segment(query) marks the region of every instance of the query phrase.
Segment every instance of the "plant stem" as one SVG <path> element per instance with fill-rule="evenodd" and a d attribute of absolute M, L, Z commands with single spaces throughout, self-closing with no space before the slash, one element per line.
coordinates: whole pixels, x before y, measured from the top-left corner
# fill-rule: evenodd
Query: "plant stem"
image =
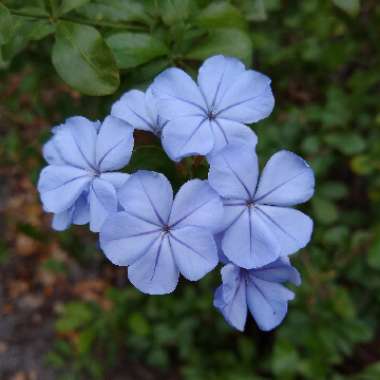
<path fill-rule="evenodd" d="M 147 31 L 148 29 L 144 26 L 119 23 L 112 22 L 106 21 L 82 19 L 77 17 L 72 17 L 62 16 L 55 19 L 53 17 L 46 15 L 34 15 L 19 11 L 10 9 L 10 12 L 14 15 L 22 17 L 30 18 L 35 19 L 44 19 L 48 20 L 52 22 L 60 20 L 72 22 L 84 25 L 87 25 L 99 27 L 103 27 L 117 29 L 129 30 L 138 31 Z"/>

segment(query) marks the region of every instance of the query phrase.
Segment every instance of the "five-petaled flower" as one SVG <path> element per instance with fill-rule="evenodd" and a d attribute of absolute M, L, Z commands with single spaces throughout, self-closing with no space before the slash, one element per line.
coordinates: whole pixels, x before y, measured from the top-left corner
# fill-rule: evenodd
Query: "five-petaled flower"
<path fill-rule="evenodd" d="M 83 224 L 90 223 L 90 231 L 97 232 L 109 213 L 116 212 L 118 208 L 117 190 L 123 185 L 128 178 L 128 174 L 114 171 L 122 168 L 129 162 L 133 147 L 133 129 L 121 120 L 110 116 L 102 122 L 92 122 L 82 117 L 73 117 L 66 120 L 64 124 L 53 129 L 54 136 L 45 144 L 43 154 L 49 165 L 42 170 L 38 184 L 38 188 L 45 211 L 54 213 L 53 228 L 64 231 L 70 224 Z"/>
<path fill-rule="evenodd" d="M 214 305 L 223 315 L 229 324 L 239 330 L 243 332 L 246 322 L 248 309 L 261 330 L 267 331 L 273 329 L 281 323 L 287 312 L 287 303 L 294 298 L 294 293 L 281 284 L 285 282 L 290 282 L 296 285 L 301 283 L 300 275 L 296 269 L 291 266 L 287 258 L 281 258 L 276 261 L 260 268 L 247 270 L 230 263 L 224 266 L 221 271 L 222 277 L 222 285 L 216 290 L 214 300 Z"/>
<path fill-rule="evenodd" d="M 128 273 L 129 279 L 133 285 L 144 293 L 153 294 L 164 294 L 172 292 L 176 288 L 180 274 L 192 281 L 197 281 L 214 268 L 218 262 L 217 249 L 213 234 L 219 231 L 222 225 L 223 213 L 223 204 L 219 196 L 209 185 L 206 181 L 192 180 L 184 184 L 173 199 L 172 187 L 166 177 L 159 173 L 144 171 L 140 171 L 131 175 L 119 192 L 119 201 L 124 210 L 109 216 L 100 231 L 100 245 L 108 259 L 115 264 L 121 266 L 129 266 Z"/>
<path fill-rule="evenodd" d="M 270 78 L 256 71 L 246 70 L 244 65 L 237 59 L 218 55 L 207 59 L 200 68 L 198 76 L 198 85 L 183 71 L 177 68 L 169 68 L 155 78 L 152 86 L 153 94 L 158 98 L 157 102 L 161 116 L 169 121 L 163 130 L 162 142 L 165 150 L 172 159 L 177 161 L 184 157 L 192 155 L 207 155 L 218 150 L 232 141 L 239 141 L 255 146 L 257 142 L 257 136 L 243 124 L 256 122 L 270 115 L 274 105 L 274 99 L 270 86 Z"/>
<path fill-rule="evenodd" d="M 167 123 L 160 115 L 157 107 L 156 100 L 153 95 L 151 87 L 149 87 L 145 93 L 139 90 L 132 90 L 127 92 L 116 102 L 112 105 L 111 115 L 122 119 L 135 129 L 152 132 L 154 134 L 158 137 L 161 137 L 162 130 Z"/>
<path fill-rule="evenodd" d="M 313 222 L 307 215 L 290 207 L 305 202 L 313 195 L 315 182 L 313 171 L 307 163 L 300 157 L 288 151 L 281 151 L 273 155 L 267 163 L 258 182 L 258 161 L 254 149 L 248 146 L 231 144 L 209 158 L 210 168 L 208 183 L 223 197 L 225 209 L 225 225 L 221 243 L 222 251 L 229 260 L 240 267 L 248 269 L 261 267 L 274 261 L 281 256 L 288 256 L 303 247 L 309 242 L 313 227 Z"/>

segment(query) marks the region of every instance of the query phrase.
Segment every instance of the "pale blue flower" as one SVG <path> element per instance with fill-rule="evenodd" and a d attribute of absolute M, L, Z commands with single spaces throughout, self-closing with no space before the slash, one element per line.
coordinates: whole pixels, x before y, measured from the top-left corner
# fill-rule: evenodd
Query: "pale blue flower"
<path fill-rule="evenodd" d="M 255 147 L 257 140 L 257 136 L 243 124 L 256 122 L 270 115 L 274 105 L 274 100 L 270 85 L 270 78 L 256 71 L 246 69 L 242 62 L 234 58 L 218 55 L 207 59 L 200 68 L 197 84 L 185 72 L 177 68 L 169 68 L 156 77 L 152 86 L 153 93 L 158 99 L 158 109 L 161 117 L 169 121 L 163 130 L 162 142 L 165 150 L 172 159 L 177 161 L 184 157 L 192 155 L 207 155 L 218 150 L 231 141 L 238 141 L 248 143 Z"/>
<path fill-rule="evenodd" d="M 183 185 L 173 201 L 172 187 L 166 177 L 159 173 L 144 171 L 133 173 L 119 192 L 119 201 L 125 210 L 109 216 L 102 227 L 100 234 L 100 246 L 109 260 L 116 265 L 123 266 L 129 266 L 128 277 L 132 284 L 141 291 L 148 294 L 163 294 L 170 293 L 176 288 L 180 273 L 189 280 L 197 281 L 214 268 L 218 262 L 217 248 L 212 234 L 219 231 L 222 225 L 223 213 L 223 205 L 219 196 L 209 185 L 207 181 L 191 180 Z"/>
<path fill-rule="evenodd" d="M 210 184 L 223 198 L 225 209 L 225 225 L 221 243 L 221 248 L 230 261 L 239 266 L 248 269 L 261 267 L 274 261 L 281 256 L 286 256 L 294 253 L 305 246 L 310 240 L 313 227 L 313 222 L 308 216 L 301 212 L 292 208 L 292 206 L 305 202 L 313 195 L 315 181 L 313 171 L 303 159 L 293 153 L 286 151 L 281 151 L 273 155 L 267 163 L 258 182 L 258 162 L 256 154 L 253 148 L 242 144 L 230 144 L 217 153 L 209 158 L 210 168 L 208 180 Z"/>
<path fill-rule="evenodd" d="M 150 86 L 145 93 L 138 90 L 131 90 L 126 93 L 112 106 L 111 115 L 119 118 L 130 124 L 135 129 L 151 132 L 160 138 L 163 127 L 168 123 L 159 115 L 156 100 L 153 96 Z"/>
<path fill-rule="evenodd" d="M 128 174 L 114 171 L 121 169 L 129 162 L 133 148 L 133 129 L 121 120 L 110 116 L 105 119 L 103 123 L 90 121 L 83 117 L 74 117 L 67 119 L 65 123 L 53 129 L 54 136 L 45 144 L 43 151 L 44 157 L 49 164 L 41 172 L 38 184 L 38 188 L 45 211 L 54 213 L 53 226 L 56 230 L 64 230 L 71 224 L 83 224 L 90 223 L 90 229 L 95 232 L 99 231 L 101 225 L 109 213 L 116 212 L 118 208 L 117 191 L 125 182 L 128 178 Z"/>
<path fill-rule="evenodd" d="M 301 281 L 299 273 L 284 257 L 274 262 L 258 269 L 243 269 L 230 263 L 224 266 L 221 271 L 222 277 L 222 285 L 216 290 L 214 300 L 214 305 L 222 314 L 229 324 L 240 331 L 244 330 L 247 317 L 247 311 L 249 310 L 260 329 L 266 331 L 270 330 L 278 326 L 282 321 L 286 315 L 288 306 L 288 301 L 294 299 L 294 293 L 281 284 L 285 282 L 290 282 L 296 285 L 300 285 Z"/>

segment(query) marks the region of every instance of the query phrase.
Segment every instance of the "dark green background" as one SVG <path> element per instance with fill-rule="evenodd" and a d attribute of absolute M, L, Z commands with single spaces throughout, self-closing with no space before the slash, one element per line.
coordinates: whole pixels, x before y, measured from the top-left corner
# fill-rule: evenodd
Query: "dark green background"
<path fill-rule="evenodd" d="M 0 242 L 0 262 L 3 267 L 16 273 L 25 262 L 12 258 L 18 253 L 15 240 L 20 233 L 38 242 L 44 258 L 25 265 L 42 265 L 51 275 L 70 283 L 74 277 L 73 266 L 92 278 L 105 280 L 107 286 L 100 299 L 85 300 L 76 294 L 60 298 L 60 307 L 55 310 L 55 344 L 44 360 L 45 365 L 54 368 L 62 379 L 107 379 L 121 373 L 124 379 L 246 380 L 269 379 L 380 380 L 380 103 L 380 4 L 377 0 L 232 1 L 190 0 L 124 1 L 74 0 L 30 1 L 5 0 L 0 7 L 0 106 L 1 123 L 0 156 L 3 193 L 11 199 L 14 185 L 22 194 L 24 188 L 18 181 L 25 177 L 34 183 L 43 164 L 40 154 L 42 143 L 49 137 L 49 127 L 76 113 L 101 120 L 109 111 L 111 103 L 130 88 L 145 88 L 157 73 L 174 64 L 195 75 L 202 60 L 217 52 L 237 56 L 250 66 L 270 76 L 276 100 L 275 111 L 265 120 L 252 126 L 259 136 L 258 151 L 261 165 L 277 150 L 289 148 L 309 161 L 316 173 L 317 182 L 315 198 L 303 208 L 315 221 L 315 233 L 308 247 L 294 256 L 293 263 L 301 272 L 303 283 L 296 291 L 296 300 L 290 304 L 288 317 L 276 331 L 262 334 L 250 320 L 244 334 L 233 331 L 212 306 L 213 291 L 220 280 L 218 270 L 196 284 L 183 281 L 173 295 L 147 298 L 125 281 L 125 274 L 104 260 L 96 244 L 96 237 L 77 226 L 62 234 L 50 231 L 48 217 L 38 224 L 22 220 L 6 207 L 2 224 L 5 237 Z M 186 179 L 188 165 L 175 166 L 165 157 L 156 140 L 145 135 L 137 135 L 137 151 L 129 170 L 143 167 L 164 172 L 178 185 Z M 70 264 L 43 250 L 53 242 L 68 254 Z M 37 195 L 33 192 L 27 202 L 38 205 Z M 195 174 L 204 175 L 206 168 L 199 166 Z"/>

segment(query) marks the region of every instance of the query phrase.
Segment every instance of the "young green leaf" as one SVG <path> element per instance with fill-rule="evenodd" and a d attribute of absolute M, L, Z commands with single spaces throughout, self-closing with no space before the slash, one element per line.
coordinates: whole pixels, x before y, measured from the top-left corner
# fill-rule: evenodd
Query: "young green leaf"
<path fill-rule="evenodd" d="M 148 34 L 127 32 L 121 32 L 110 35 L 106 40 L 106 41 L 111 48 L 115 56 L 117 64 L 119 68 L 126 69 L 146 63 L 158 57 L 166 55 L 168 52 L 167 46 L 160 40 Z"/>
<path fill-rule="evenodd" d="M 60 15 L 62 15 L 78 8 L 90 2 L 92 0 L 62 0 L 61 4 L 59 8 L 58 13 Z"/>
<path fill-rule="evenodd" d="M 237 57 L 243 60 L 246 64 L 250 64 L 252 60 L 253 51 L 251 39 L 247 33 L 239 29 L 229 28 L 218 28 L 209 31 L 208 38 L 203 41 L 192 49 L 187 55 L 187 58 L 202 60 L 214 54 L 223 54 Z"/>
<path fill-rule="evenodd" d="M 336 6 L 340 8 L 349 14 L 354 16 L 358 14 L 360 10 L 360 0 L 333 0 L 333 2 Z"/>
<path fill-rule="evenodd" d="M 9 11 L 7 7 L 6 7 L 0 3 L 0 45 L 2 45 L 6 43 L 11 38 L 13 30 L 13 23 L 12 16 Z"/>
<path fill-rule="evenodd" d="M 55 67 L 61 78 L 71 86 L 84 94 L 97 96 L 102 95 L 107 95 L 113 93 L 119 87 L 119 74 L 114 57 L 110 49 L 98 31 L 93 27 L 62 21 L 57 24 L 56 39 L 52 53 L 52 59 Z"/>
<path fill-rule="evenodd" d="M 219 2 L 217 3 L 212 3 L 207 7 L 201 11 L 196 19 L 196 23 L 202 27 L 206 28 L 221 27 L 227 27 L 246 28 L 246 22 L 243 16 L 239 10 L 228 2 Z"/>

